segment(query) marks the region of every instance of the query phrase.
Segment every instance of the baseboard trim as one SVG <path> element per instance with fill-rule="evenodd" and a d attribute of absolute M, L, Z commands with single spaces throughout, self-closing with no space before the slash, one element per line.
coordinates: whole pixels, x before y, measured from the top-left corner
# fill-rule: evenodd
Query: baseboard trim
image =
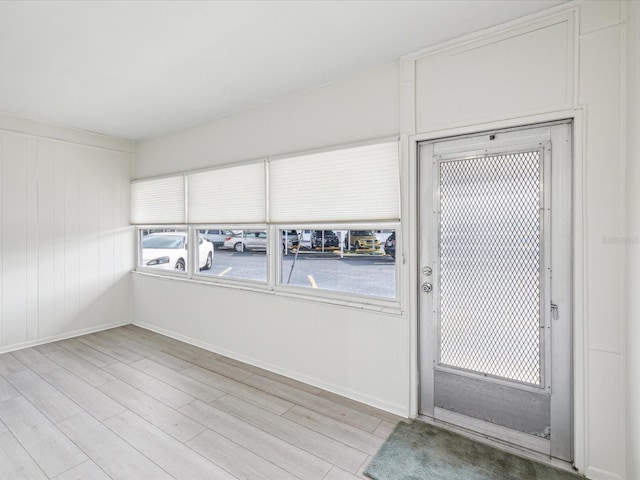
<path fill-rule="evenodd" d="M 586 476 L 591 479 L 604 480 L 623 480 L 624 477 L 622 475 L 616 474 L 606 470 L 595 467 L 587 467 L 585 471 Z"/>
<path fill-rule="evenodd" d="M 77 330 L 43 338 L 12 345 L 0 348 L 0 354 L 6 353 L 32 347 L 54 342 L 84 335 L 118 327 L 130 324 L 129 320 L 120 322 L 105 324 L 85 329 Z"/>

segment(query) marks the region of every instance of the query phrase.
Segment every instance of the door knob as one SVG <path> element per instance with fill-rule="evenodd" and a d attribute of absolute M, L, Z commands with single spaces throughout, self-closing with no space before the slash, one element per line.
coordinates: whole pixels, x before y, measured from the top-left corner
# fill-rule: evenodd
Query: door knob
<path fill-rule="evenodd" d="M 428 282 L 424 282 L 426 283 L 423 283 L 421 288 L 424 293 L 430 293 L 432 290 L 432 284 Z"/>

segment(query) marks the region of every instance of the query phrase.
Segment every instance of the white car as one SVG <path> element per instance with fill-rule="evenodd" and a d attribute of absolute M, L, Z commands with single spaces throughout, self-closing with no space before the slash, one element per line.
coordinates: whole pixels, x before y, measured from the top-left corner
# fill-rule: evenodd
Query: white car
<path fill-rule="evenodd" d="M 187 251 L 187 232 L 155 232 L 144 236 L 142 239 L 142 259 L 141 266 L 169 270 L 174 270 L 182 272 L 186 271 L 186 264 L 188 256 Z M 200 270 L 209 270 L 213 262 L 213 244 L 198 234 L 198 241 L 199 249 L 198 256 Z"/>

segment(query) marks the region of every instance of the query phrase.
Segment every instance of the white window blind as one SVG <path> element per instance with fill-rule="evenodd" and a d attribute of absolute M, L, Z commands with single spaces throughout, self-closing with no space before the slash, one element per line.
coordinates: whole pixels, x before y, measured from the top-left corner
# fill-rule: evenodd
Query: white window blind
<path fill-rule="evenodd" d="M 393 220 L 400 219 L 398 142 L 388 142 L 379 144 L 356 147 L 271 161 L 269 168 L 269 198 L 270 222 L 277 223 L 340 221 Z"/>
<path fill-rule="evenodd" d="M 207 223 L 266 223 L 265 176 L 265 162 L 261 162 L 190 174 L 187 175 L 188 201 L 188 223 L 202 224 Z"/>
<path fill-rule="evenodd" d="M 131 185 L 131 224 L 180 224 L 185 223 L 185 200 L 184 175 L 175 176 L 153 179 L 134 181 Z"/>

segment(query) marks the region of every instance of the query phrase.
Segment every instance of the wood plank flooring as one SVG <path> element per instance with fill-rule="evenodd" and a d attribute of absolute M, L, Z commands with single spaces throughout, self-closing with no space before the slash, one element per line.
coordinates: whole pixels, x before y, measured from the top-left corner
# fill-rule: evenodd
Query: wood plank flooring
<path fill-rule="evenodd" d="M 0 355 L 0 478 L 69 480 L 82 479 L 288 480 L 354 480 L 364 478 L 362 471 L 401 418 L 320 389 L 207 351 L 135 326 L 118 328 Z"/>

